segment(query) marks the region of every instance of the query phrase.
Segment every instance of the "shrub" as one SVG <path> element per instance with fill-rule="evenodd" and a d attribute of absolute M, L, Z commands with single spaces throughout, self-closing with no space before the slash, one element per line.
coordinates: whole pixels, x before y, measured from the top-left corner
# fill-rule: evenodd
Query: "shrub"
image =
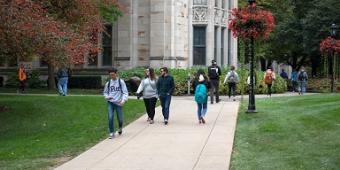
<path fill-rule="evenodd" d="M 204 70 L 207 75 L 207 67 L 202 67 L 197 66 L 187 69 L 169 68 L 169 74 L 173 76 L 175 80 L 175 88 L 174 95 L 184 95 L 188 93 L 188 75 L 191 79 L 190 88 L 190 93 L 193 94 L 192 81 L 194 78 L 196 73 L 200 68 Z M 247 92 L 248 88 L 246 81 L 248 76 L 248 71 L 244 69 L 238 69 L 237 72 L 240 77 L 240 81 L 237 86 L 237 94 L 244 94 Z M 119 74 L 122 79 L 123 77 L 125 81 L 129 81 L 131 77 L 136 76 L 142 79 L 144 78 L 144 68 L 136 68 L 134 69 L 125 71 L 121 71 Z M 264 73 L 261 71 L 256 71 L 256 78 L 257 76 L 256 82 L 255 93 L 262 94 L 267 92 L 267 86 L 263 82 L 263 77 Z M 272 87 L 273 93 L 284 93 L 287 89 L 287 85 L 286 81 L 279 76 L 278 75 Z M 226 66 L 225 68 L 222 68 L 222 75 L 220 78 L 220 94 L 225 95 L 228 91 L 228 86 L 223 85 L 224 78 L 229 70 Z M 155 74 L 160 76 L 159 69 L 155 68 Z M 128 89 L 130 93 L 135 91 L 132 91 L 128 85 Z"/>
<path fill-rule="evenodd" d="M 102 88 L 102 80 L 101 76 L 73 76 L 69 78 L 69 88 L 73 88 L 90 89 L 98 89 Z"/>
<path fill-rule="evenodd" d="M 28 77 L 27 82 L 29 87 L 32 88 L 37 88 L 46 87 L 47 85 L 45 81 L 40 80 L 40 72 L 37 70 L 33 70 L 32 72 L 28 74 Z"/>

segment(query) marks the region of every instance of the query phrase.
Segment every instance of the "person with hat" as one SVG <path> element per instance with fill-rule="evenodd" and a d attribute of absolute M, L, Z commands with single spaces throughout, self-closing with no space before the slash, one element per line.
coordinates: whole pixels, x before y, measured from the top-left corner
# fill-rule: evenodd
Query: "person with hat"
<path fill-rule="evenodd" d="M 193 85 L 195 94 L 195 100 L 197 104 L 197 114 L 199 122 L 199 124 L 203 123 L 204 124 L 206 123 L 204 118 L 206 114 L 207 110 L 207 89 L 209 88 L 208 79 L 202 69 L 199 69 L 197 73 L 196 74 Z"/>
<path fill-rule="evenodd" d="M 221 75 L 221 70 L 219 66 L 217 64 L 215 60 L 212 60 L 212 65 L 208 67 L 208 75 L 210 82 L 210 101 L 212 105 L 214 102 L 214 93 L 216 98 L 216 103 L 218 103 L 220 101 L 219 96 L 219 78 Z"/>
<path fill-rule="evenodd" d="M 118 130 L 118 134 L 120 135 L 122 134 L 123 120 L 123 110 L 122 108 L 125 103 L 128 99 L 128 91 L 125 83 L 123 79 L 118 78 L 118 76 L 117 69 L 113 68 L 108 71 L 111 77 L 105 85 L 104 88 L 103 94 L 108 104 L 109 134 L 109 139 L 112 139 L 114 136 L 114 124 L 113 120 L 114 116 L 113 115 L 114 111 L 116 111 L 118 120 L 118 125 L 119 129 Z"/>

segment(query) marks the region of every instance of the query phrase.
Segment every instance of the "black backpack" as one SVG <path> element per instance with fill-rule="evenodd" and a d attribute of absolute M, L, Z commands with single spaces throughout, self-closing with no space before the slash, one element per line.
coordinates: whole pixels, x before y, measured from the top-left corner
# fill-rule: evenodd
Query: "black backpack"
<path fill-rule="evenodd" d="M 219 68 L 217 67 L 209 67 L 208 72 L 209 78 L 212 79 L 218 79 L 219 78 L 218 71 Z"/>
<path fill-rule="evenodd" d="M 304 72 L 300 72 L 300 74 L 298 76 L 298 80 L 301 81 L 305 81 L 306 79 L 306 75 L 304 74 L 307 74 L 303 71 Z"/>

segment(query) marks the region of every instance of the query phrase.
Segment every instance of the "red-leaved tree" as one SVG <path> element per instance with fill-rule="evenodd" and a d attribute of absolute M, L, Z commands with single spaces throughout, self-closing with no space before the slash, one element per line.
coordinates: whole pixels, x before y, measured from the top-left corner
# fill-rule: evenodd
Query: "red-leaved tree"
<path fill-rule="evenodd" d="M 100 49 L 98 45 L 98 37 L 104 30 L 104 22 L 115 22 L 118 17 L 122 15 L 121 7 L 116 0 L 28 0 L 6 0 L 0 2 L 0 57 L 5 58 L 8 60 L 15 58 L 21 61 L 26 60 L 35 55 L 41 56 L 39 57 L 48 63 L 49 77 L 49 88 L 54 88 L 54 66 L 72 64 L 83 64 L 86 56 L 94 56 Z"/>

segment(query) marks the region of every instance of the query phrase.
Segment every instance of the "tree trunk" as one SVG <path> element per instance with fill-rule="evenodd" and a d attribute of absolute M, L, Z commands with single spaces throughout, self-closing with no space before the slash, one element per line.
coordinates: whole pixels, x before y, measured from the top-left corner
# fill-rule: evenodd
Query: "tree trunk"
<path fill-rule="evenodd" d="M 55 78 L 54 74 L 55 66 L 52 64 L 48 63 L 48 89 L 50 90 L 54 90 L 56 88 L 55 85 Z"/>

